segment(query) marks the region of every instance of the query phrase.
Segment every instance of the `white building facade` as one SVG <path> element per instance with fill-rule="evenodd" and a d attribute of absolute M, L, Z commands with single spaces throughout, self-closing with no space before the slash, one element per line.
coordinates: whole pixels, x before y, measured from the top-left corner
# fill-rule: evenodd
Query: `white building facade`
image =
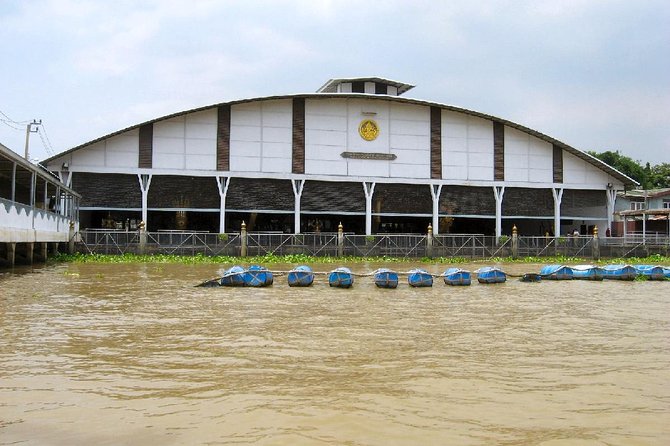
<path fill-rule="evenodd" d="M 133 229 L 140 220 L 149 228 L 236 232 L 244 220 L 249 230 L 293 232 L 334 231 L 341 221 L 347 231 L 368 234 L 386 232 L 425 232 L 429 223 L 435 233 L 482 233 L 501 236 L 516 225 L 522 234 L 537 235 L 563 233 L 577 229 L 584 233 L 593 226 L 610 227 L 616 193 L 635 181 L 589 155 L 541 133 L 503 119 L 442 104 L 400 97 L 413 86 L 381 78 L 331 79 L 317 93 L 266 97 L 223 103 L 166 116 L 100 138 L 46 160 L 46 165 L 83 196 L 80 211 L 82 228 L 111 227 Z"/>

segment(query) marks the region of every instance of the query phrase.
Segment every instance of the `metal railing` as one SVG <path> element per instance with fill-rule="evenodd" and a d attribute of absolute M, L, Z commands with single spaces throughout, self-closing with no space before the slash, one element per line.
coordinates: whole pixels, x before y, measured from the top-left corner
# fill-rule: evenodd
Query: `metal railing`
<path fill-rule="evenodd" d="M 420 234 L 391 234 L 363 235 L 328 233 L 285 234 L 281 233 L 237 233 L 219 234 L 203 232 L 178 231 L 134 232 L 107 230 L 82 230 L 75 235 L 77 251 L 87 253 L 115 254 L 136 253 L 179 255 L 221 255 L 236 256 L 304 254 L 313 256 L 400 257 L 417 258 L 428 257 L 486 258 L 515 256 L 522 257 L 564 256 L 569 257 L 592 257 L 596 251 L 602 257 L 644 256 L 656 253 L 667 255 L 670 251 L 670 237 L 654 237 L 653 242 L 635 237 L 604 237 L 598 239 L 599 244 L 594 246 L 594 238 L 590 236 L 565 237 L 529 236 L 518 236 L 514 246 L 513 237 L 503 236 L 499 239 L 481 234 L 450 234 L 429 236 Z"/>

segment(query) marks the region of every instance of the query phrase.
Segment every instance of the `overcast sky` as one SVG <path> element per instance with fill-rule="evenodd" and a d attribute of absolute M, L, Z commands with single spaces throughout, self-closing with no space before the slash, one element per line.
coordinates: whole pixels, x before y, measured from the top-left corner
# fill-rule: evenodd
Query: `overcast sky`
<path fill-rule="evenodd" d="M 326 80 L 336 77 L 379 76 L 417 85 L 404 96 L 466 108 L 507 119 L 544 133 L 581 150 L 616 150 L 641 162 L 670 162 L 670 0 L 632 0 L 388 1 L 284 1 L 160 0 L 152 1 L 0 0 L 0 112 L 0 143 L 23 155 L 27 120 L 42 119 L 44 132 L 30 135 L 30 156 L 41 160 L 48 156 L 45 144 L 57 153 L 129 126 L 180 111 L 235 99 L 270 95 L 315 92 Z"/>

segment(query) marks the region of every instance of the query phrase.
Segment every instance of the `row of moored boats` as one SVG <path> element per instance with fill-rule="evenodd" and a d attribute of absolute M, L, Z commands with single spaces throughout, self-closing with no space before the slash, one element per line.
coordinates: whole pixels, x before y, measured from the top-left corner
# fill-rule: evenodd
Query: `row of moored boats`
<path fill-rule="evenodd" d="M 474 274 L 479 284 L 504 283 L 509 275 L 499 268 L 486 266 L 472 272 L 458 268 L 449 268 L 439 275 L 434 275 L 423 269 L 413 269 L 408 272 L 400 273 L 387 268 L 381 268 L 369 274 L 356 274 L 346 267 L 339 267 L 327 273 L 330 287 L 347 288 L 353 287 L 355 276 L 372 276 L 377 287 L 384 288 L 397 288 L 401 276 L 407 276 L 407 284 L 412 287 L 431 287 L 435 278 L 442 278 L 445 284 L 455 286 L 470 285 Z M 670 280 L 670 268 L 652 265 L 607 265 L 603 266 L 589 265 L 568 266 L 564 265 L 545 265 L 539 273 L 529 273 L 521 276 L 522 281 L 534 282 L 542 280 L 602 280 L 606 279 L 619 280 L 634 280 L 640 276 L 650 280 Z M 253 265 L 247 268 L 234 266 L 226 270 L 222 277 L 205 282 L 201 286 L 229 286 L 264 287 L 274 284 L 274 273 L 263 266 Z M 309 266 L 301 265 L 286 272 L 288 285 L 292 287 L 307 287 L 313 284 L 316 274 Z"/>

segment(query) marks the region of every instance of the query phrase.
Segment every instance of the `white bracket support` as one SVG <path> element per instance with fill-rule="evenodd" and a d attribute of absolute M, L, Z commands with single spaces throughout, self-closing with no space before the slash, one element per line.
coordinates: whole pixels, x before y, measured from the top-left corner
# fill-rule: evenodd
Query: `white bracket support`
<path fill-rule="evenodd" d="M 300 234 L 301 221 L 300 217 L 301 207 L 301 196 L 303 192 L 305 181 L 304 179 L 297 180 L 293 178 L 291 181 L 294 194 L 294 234 Z"/>
<path fill-rule="evenodd" d="M 225 233 L 225 218 L 226 202 L 226 198 L 231 178 L 222 176 L 216 176 L 217 185 L 220 197 L 220 216 L 219 233 L 221 234 Z"/>
<path fill-rule="evenodd" d="M 502 203 L 505 190 L 505 186 L 493 186 L 493 190 L 496 202 L 496 241 L 500 240 L 502 233 Z"/>
<path fill-rule="evenodd" d="M 561 206 L 562 198 L 564 190 L 563 188 L 552 188 L 552 192 L 554 203 L 554 236 L 556 237 L 560 236 L 561 232 L 560 224 L 561 218 Z"/>
<path fill-rule="evenodd" d="M 363 182 L 363 186 L 366 200 L 366 216 L 365 227 L 366 235 L 372 235 L 372 201 L 375 187 L 376 183 L 372 182 Z"/>
<path fill-rule="evenodd" d="M 433 234 L 435 235 L 439 234 L 439 201 L 443 185 L 441 184 L 437 185 L 433 184 L 429 186 L 431 189 L 432 205 L 433 203 L 432 212 L 432 226 Z"/>
<path fill-rule="evenodd" d="M 147 220 L 148 214 L 148 194 L 151 182 L 152 176 L 151 174 L 138 174 L 138 179 L 141 190 L 142 196 L 142 220 L 145 225 L 145 230 L 148 230 L 148 224 Z"/>

